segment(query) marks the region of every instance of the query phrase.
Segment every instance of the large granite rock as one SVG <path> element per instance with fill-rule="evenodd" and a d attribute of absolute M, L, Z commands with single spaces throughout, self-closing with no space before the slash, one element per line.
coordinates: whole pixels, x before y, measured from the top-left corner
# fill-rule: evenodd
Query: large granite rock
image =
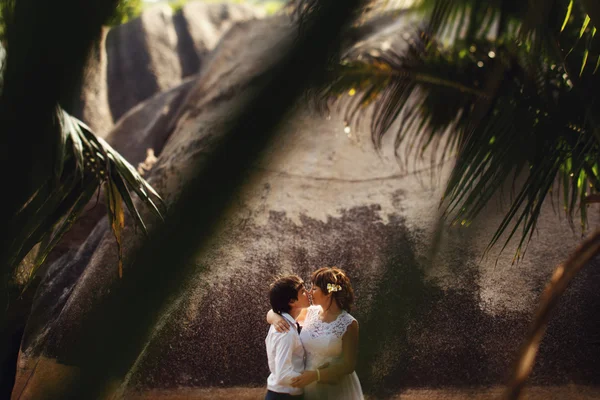
<path fill-rule="evenodd" d="M 173 131 L 177 122 L 178 110 L 196 81 L 193 77 L 184 80 L 180 85 L 159 94 L 136 106 L 122 117 L 106 139 L 109 144 L 116 149 L 133 165 L 137 167 L 146 160 L 149 151 L 158 155 L 162 150 L 169 136 Z"/>
<path fill-rule="evenodd" d="M 225 32 L 229 30 L 231 26 L 238 22 L 264 16 L 264 11 L 244 4 L 231 4 L 225 3 L 219 4 L 194 1 L 186 3 L 174 17 L 176 31 L 178 32 L 182 74 L 184 76 L 188 76 L 199 71 L 203 60 L 208 53 L 213 50 Z M 188 51 L 191 47 L 194 51 Z"/>
<path fill-rule="evenodd" d="M 195 82 L 195 78 L 186 78 L 180 85 L 159 94 L 136 106 L 121 118 L 108 135 L 104 135 L 106 141 L 132 164 L 143 175 L 149 170 L 155 161 L 155 156 L 161 152 L 177 121 L 177 111 Z M 98 222 L 106 219 L 106 210 L 104 193 L 102 189 L 100 194 L 92 199 L 74 225 L 64 236 L 49 255 L 47 265 L 61 257 L 65 257 L 79 250 Z M 30 269 L 26 265 L 25 270 Z"/>
<path fill-rule="evenodd" d="M 89 125 L 98 136 L 106 137 L 116 122 L 132 108 L 156 94 L 179 85 L 183 79 L 199 72 L 203 61 L 224 34 L 234 23 L 264 16 L 264 10 L 242 4 L 220 3 L 206 3 L 199 1 L 192 1 L 185 4 L 179 11 L 174 13 L 168 4 L 160 4 L 150 7 L 138 18 L 109 30 L 104 27 L 100 40 L 92 50 L 86 68 L 80 92 L 76 96 L 72 113 Z"/>
<path fill-rule="evenodd" d="M 138 18 L 125 24 L 116 27 L 109 32 L 107 40 L 108 67 L 107 76 L 109 104 L 115 122 L 130 109 L 155 94 L 178 85 L 184 77 L 195 74 L 199 71 L 203 59 L 214 47 L 219 39 L 234 22 L 255 18 L 261 15 L 260 11 L 243 5 L 224 3 L 213 3 L 191 2 L 184 5 L 180 12 L 174 14 L 169 5 L 162 4 L 151 7 Z"/>
<path fill-rule="evenodd" d="M 74 115 L 88 124 L 97 135 L 103 138 L 132 164 L 143 172 L 154 161 L 154 155 L 160 153 L 165 142 L 174 129 L 178 109 L 195 80 L 190 76 L 200 72 L 201 62 L 216 45 L 221 36 L 237 21 L 247 20 L 263 16 L 263 10 L 239 4 L 192 2 L 187 3 L 179 12 L 173 14 L 170 7 L 164 4 L 151 7 L 139 18 L 110 30 L 103 28 L 100 42 L 92 49 L 84 75 L 82 87 L 75 100 Z M 79 220 L 58 245 L 48 258 L 51 262 L 69 251 L 78 249 L 99 220 L 106 216 L 102 195 L 89 204 Z"/>
<path fill-rule="evenodd" d="M 400 170 L 388 143 L 381 155 L 374 151 L 367 128 L 347 130 L 340 113 L 319 117 L 300 103 L 264 156 L 249 173 L 249 177 L 230 206 L 206 250 L 196 256 L 197 272 L 188 278 L 185 288 L 167 307 L 135 365 L 121 385 L 123 395 L 142 389 L 223 386 L 263 386 L 268 373 L 264 348 L 267 285 L 276 274 L 294 272 L 307 278 L 312 270 L 324 265 L 336 265 L 347 270 L 354 284 L 357 298 L 354 314 L 360 322 L 361 337 L 358 375 L 369 393 L 396 393 L 408 387 L 486 385 L 503 382 L 526 330 L 538 298 L 555 265 L 567 256 L 581 239 L 546 206 L 540 219 L 539 232 L 530 245 L 525 260 L 512 265 L 512 248 L 499 257 L 479 258 L 502 215 L 493 203 L 481 219 L 470 226 L 444 230 L 438 252 L 433 257 L 430 244 L 436 232 L 438 203 L 451 162 L 437 170 L 437 179 L 429 180 L 429 161 L 421 161 Z M 225 36 L 167 125 L 172 131 L 148 179 L 170 203 L 177 198 L 194 168 L 201 164 L 216 143 L 232 110 L 248 101 L 246 95 L 262 85 L 263 74 L 281 47 L 291 40 L 290 28 L 280 19 L 253 21 L 236 25 Z M 116 246 L 105 222 L 100 223 L 77 251 L 53 264 L 42 286 L 22 346 L 15 395 L 23 399 L 58 398 L 62 382 L 76 377 L 77 354 L 70 351 L 82 328 L 86 315 L 112 287 L 117 279 Z M 549 326 L 532 379 L 538 384 L 553 385 L 572 383 L 598 385 L 597 309 L 600 304 L 600 272 L 595 261 L 573 283 Z M 126 255 L 142 240 L 129 225 L 124 234 Z M 150 126 L 140 122 L 138 126 L 143 138 Z M 592 226 L 598 223 L 597 214 L 592 213 Z M 144 105 L 134 112 L 145 116 Z M 141 157 L 145 148 L 131 151 Z M 176 102 L 176 94 L 165 95 Z"/>
<path fill-rule="evenodd" d="M 108 33 L 108 28 L 103 26 L 100 39 L 93 47 L 87 62 L 80 91 L 76 96 L 74 108 L 72 111 L 74 116 L 80 119 L 90 126 L 96 135 L 104 137 L 110 132 L 113 126 L 113 119 L 109 105 L 108 98 L 107 73 L 107 67 L 108 63 L 106 49 L 106 37 Z"/>
<path fill-rule="evenodd" d="M 107 38 L 107 52 L 109 62 L 107 79 L 109 90 L 109 101 L 113 117 L 116 121 L 131 108 L 156 93 L 174 86 L 180 82 L 182 76 L 177 47 L 178 40 L 173 21 L 173 14 L 171 9 L 167 4 L 151 7 L 138 18 L 127 23 L 111 29 Z"/>

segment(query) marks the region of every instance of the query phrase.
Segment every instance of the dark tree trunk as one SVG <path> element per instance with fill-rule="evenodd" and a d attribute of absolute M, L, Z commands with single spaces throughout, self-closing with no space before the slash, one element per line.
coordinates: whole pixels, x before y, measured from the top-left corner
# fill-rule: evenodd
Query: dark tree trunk
<path fill-rule="evenodd" d="M 102 25 L 115 10 L 117 0 L 94 0 L 90 1 L 66 0 L 58 3 L 41 0 L 19 0 L 14 3 L 14 10 L 10 19 L 5 21 L 5 42 L 7 53 L 4 67 L 3 86 L 0 99 L 0 170 L 5 171 L 3 187 L 7 193 L 0 211 L 0 222 L 6 234 L 0 241 L 0 362 L 2 366 L 2 399 L 11 389 L 15 379 L 16 361 L 23 331 L 31 305 L 31 298 L 19 298 L 19 288 L 10 286 L 19 263 L 10 263 L 13 228 L 11 224 L 15 216 L 27 201 L 53 174 L 53 168 L 57 161 L 55 152 L 60 136 L 54 120 L 55 109 L 58 104 L 66 104 L 70 102 L 78 84 L 91 47 L 98 40 Z"/>
<path fill-rule="evenodd" d="M 5 320 L 2 328 L 0 331 L 0 343 L 2 346 L 0 350 L 0 369 L 2 373 L 0 376 L 0 399 L 10 399 L 15 380 L 17 369 L 17 363 L 21 342 L 27 321 L 28 316 L 32 306 L 35 290 L 37 285 L 33 283 L 21 297 L 20 292 L 20 288 L 16 286 L 12 285 L 5 295 L 9 300 L 8 309 L 6 309 Z"/>

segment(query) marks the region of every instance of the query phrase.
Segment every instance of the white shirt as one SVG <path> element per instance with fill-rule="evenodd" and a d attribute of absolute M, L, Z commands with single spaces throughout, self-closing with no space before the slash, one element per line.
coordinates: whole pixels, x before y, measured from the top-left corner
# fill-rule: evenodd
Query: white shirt
<path fill-rule="evenodd" d="M 267 381 L 267 389 L 279 393 L 285 393 L 293 395 L 299 395 L 303 393 L 303 388 L 295 388 L 291 386 L 291 379 L 298 376 L 304 371 L 304 349 L 300 340 L 295 320 L 287 313 L 280 314 L 289 322 L 292 328 L 289 331 L 281 333 L 277 332 L 273 326 L 270 327 L 268 334 L 265 340 L 270 374 Z"/>

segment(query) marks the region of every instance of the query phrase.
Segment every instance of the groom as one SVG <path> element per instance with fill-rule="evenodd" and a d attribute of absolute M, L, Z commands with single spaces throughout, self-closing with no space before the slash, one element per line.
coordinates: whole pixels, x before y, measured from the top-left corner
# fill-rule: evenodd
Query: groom
<path fill-rule="evenodd" d="M 270 374 L 267 381 L 267 392 L 265 400 L 293 399 L 303 399 L 303 389 L 291 387 L 291 379 L 298 376 L 304 371 L 304 350 L 299 335 L 300 326 L 295 322 L 302 310 L 310 305 L 307 293 L 304 287 L 304 283 L 298 276 L 290 275 L 278 279 L 271 284 L 269 293 L 270 301 L 273 311 L 284 317 L 293 329 L 279 334 L 272 325 L 265 340 Z"/>

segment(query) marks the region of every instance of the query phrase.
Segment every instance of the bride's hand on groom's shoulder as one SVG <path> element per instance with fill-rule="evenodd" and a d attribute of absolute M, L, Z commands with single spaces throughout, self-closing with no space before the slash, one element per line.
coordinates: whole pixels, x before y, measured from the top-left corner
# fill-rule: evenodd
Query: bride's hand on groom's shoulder
<path fill-rule="evenodd" d="M 279 320 L 273 323 L 273 325 L 276 331 L 280 333 L 282 333 L 286 332 L 290 330 L 290 325 L 285 319 L 281 318 L 281 320 Z"/>
<path fill-rule="evenodd" d="M 290 330 L 290 324 L 285 318 L 278 314 L 270 310 L 267 315 L 267 322 L 273 325 L 273 326 L 277 332 L 282 333 L 286 332 Z"/>
<path fill-rule="evenodd" d="M 306 370 L 299 376 L 292 379 L 291 383 L 291 387 L 302 388 L 317 380 L 317 375 L 316 371 L 312 370 Z"/>

